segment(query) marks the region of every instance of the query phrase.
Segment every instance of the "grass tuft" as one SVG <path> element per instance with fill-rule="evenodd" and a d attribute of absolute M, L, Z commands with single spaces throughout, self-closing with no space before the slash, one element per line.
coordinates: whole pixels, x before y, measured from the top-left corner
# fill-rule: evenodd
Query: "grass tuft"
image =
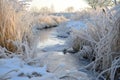
<path fill-rule="evenodd" d="M 19 48 L 21 47 L 16 46 L 18 45 L 13 43 L 16 41 L 17 41 L 21 43 L 22 43 L 27 35 L 26 33 L 28 33 L 30 29 L 29 28 L 29 24 L 24 18 L 26 17 L 22 17 L 25 15 L 23 14 L 19 11 L 19 12 L 15 10 L 17 9 L 13 8 L 13 4 L 8 0 L 0 0 L 0 11 L 1 9 L 0 14 L 0 46 L 1 46 L 12 52 L 17 52 L 15 51 L 20 50 Z"/>

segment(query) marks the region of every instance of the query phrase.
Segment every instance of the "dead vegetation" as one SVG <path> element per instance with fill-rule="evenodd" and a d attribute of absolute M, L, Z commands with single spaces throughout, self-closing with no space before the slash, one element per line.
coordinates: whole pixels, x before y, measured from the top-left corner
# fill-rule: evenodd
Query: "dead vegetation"
<path fill-rule="evenodd" d="M 29 41 L 30 43 L 30 39 L 31 35 L 30 37 L 31 32 L 30 32 L 31 30 L 29 26 L 30 24 L 30 18 L 29 21 L 25 19 L 27 19 L 27 18 L 23 16 L 25 16 L 24 12 L 20 11 L 18 12 L 14 7 L 13 9 L 13 4 L 8 0 L 0 0 L 0 11 L 1 9 L 0 14 L 0 46 L 1 46 L 7 49 L 9 51 L 18 53 L 17 52 L 23 51 L 22 45 L 21 48 L 19 44 L 25 42 L 25 41 L 29 42 L 27 43 L 30 44 Z M 29 37 L 28 35 L 29 32 Z M 16 3 L 15 5 L 17 5 Z"/>
<path fill-rule="evenodd" d="M 93 72 L 98 72 L 99 74 L 97 78 L 97 80 L 100 80 L 98 79 L 103 78 L 105 80 L 116 80 L 118 79 L 118 75 L 120 74 L 119 70 L 120 64 L 120 45 L 120 21 L 119 8 L 118 6 L 114 8 L 109 10 L 108 8 L 104 9 L 104 13 L 102 8 L 97 11 L 92 12 L 92 13 L 89 19 L 85 19 L 87 26 L 87 28 L 86 29 L 82 29 L 79 31 L 74 31 L 73 34 L 73 43 L 72 45 L 74 50 L 80 51 L 77 53 L 84 57 L 85 56 L 89 59 L 91 63 L 87 66 L 86 65 L 86 69 L 91 70 L 95 71 Z M 79 48 L 78 46 L 79 44 Z"/>

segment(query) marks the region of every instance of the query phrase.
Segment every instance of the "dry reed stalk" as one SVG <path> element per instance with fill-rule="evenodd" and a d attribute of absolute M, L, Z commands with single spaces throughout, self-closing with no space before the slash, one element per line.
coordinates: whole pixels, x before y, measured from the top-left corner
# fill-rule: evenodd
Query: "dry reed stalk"
<path fill-rule="evenodd" d="M 20 41 L 18 42 L 22 43 L 27 35 L 28 38 L 28 33 L 30 29 L 29 28 L 29 22 L 25 22 L 29 20 L 30 19 L 26 20 L 25 21 L 26 16 L 20 13 L 22 12 L 20 11 L 17 12 L 16 9 L 14 9 L 12 5 L 14 5 L 8 0 L 0 0 L 0 46 L 4 47 L 10 51 L 14 52 L 17 51 L 20 47 L 17 46 L 17 43 L 15 46 L 14 42 L 16 41 Z M 16 4 L 15 4 L 16 6 L 18 5 Z M 30 32 L 29 35 L 31 34 Z"/>

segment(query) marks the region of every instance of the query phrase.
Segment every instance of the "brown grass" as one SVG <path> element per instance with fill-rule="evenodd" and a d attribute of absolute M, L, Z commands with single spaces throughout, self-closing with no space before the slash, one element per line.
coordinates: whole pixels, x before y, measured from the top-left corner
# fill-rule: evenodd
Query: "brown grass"
<path fill-rule="evenodd" d="M 10 5 L 8 4 L 9 3 L 4 0 L 0 0 L 0 11 L 1 9 L 0 14 L 0 44 L 1 46 L 6 48 L 11 51 L 15 51 L 16 49 L 16 47 L 10 42 L 7 41 L 9 40 L 13 40 L 13 41 L 17 39 L 15 35 L 17 33 L 16 30 L 16 22 L 15 24 L 16 20 L 16 18 L 15 20 L 16 15 L 14 11 Z"/>
<path fill-rule="evenodd" d="M 15 10 L 12 6 L 12 4 L 10 4 L 10 2 L 6 0 L 0 0 L 0 46 L 4 47 L 10 51 L 14 52 L 18 50 L 16 49 L 18 49 L 16 45 L 13 44 L 14 41 L 17 41 L 22 42 L 23 37 L 27 29 L 25 25 L 25 23 L 24 25 L 21 19 L 22 19 L 21 13 L 16 11 Z"/>

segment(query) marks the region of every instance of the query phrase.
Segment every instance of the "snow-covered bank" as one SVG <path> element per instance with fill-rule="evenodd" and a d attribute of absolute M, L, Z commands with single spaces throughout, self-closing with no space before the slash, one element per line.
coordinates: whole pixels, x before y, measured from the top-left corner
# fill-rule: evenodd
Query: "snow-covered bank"
<path fill-rule="evenodd" d="M 15 58 L 7 59 L 0 59 L 0 80 L 9 80 L 7 79 L 12 80 L 30 80 L 31 77 L 31 79 L 35 77 L 40 77 L 48 74 L 46 71 L 46 66 L 43 67 L 31 66 L 27 64 L 22 60 L 21 59 L 16 57 L 17 58 L 13 57 Z"/>

